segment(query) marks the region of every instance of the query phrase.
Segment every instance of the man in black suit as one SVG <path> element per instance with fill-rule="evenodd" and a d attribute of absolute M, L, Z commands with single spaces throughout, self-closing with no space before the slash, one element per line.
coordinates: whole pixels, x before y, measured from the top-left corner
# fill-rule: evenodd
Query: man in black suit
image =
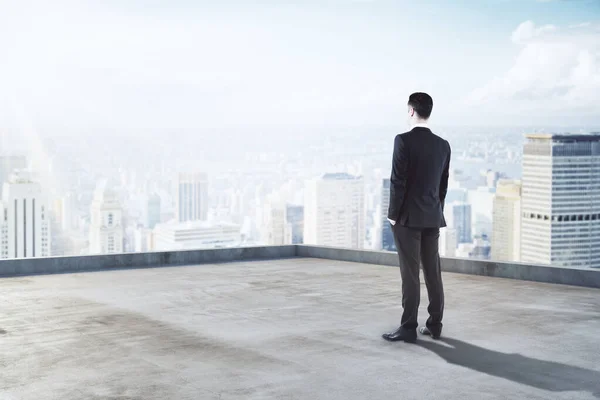
<path fill-rule="evenodd" d="M 436 339 L 441 336 L 444 299 L 438 248 L 439 230 L 446 225 L 443 213 L 444 203 L 447 191 L 451 150 L 448 142 L 432 133 L 427 125 L 433 106 L 432 98 L 427 93 L 415 93 L 409 96 L 408 107 L 408 114 L 411 131 L 395 136 L 391 177 L 388 219 L 391 225 L 399 257 L 402 282 L 402 299 L 403 313 L 400 326 L 396 331 L 384 334 L 383 338 L 389 341 L 415 342 L 417 337 L 417 319 L 420 300 L 420 291 L 419 268 L 422 263 L 429 300 L 429 318 L 420 332 Z"/>

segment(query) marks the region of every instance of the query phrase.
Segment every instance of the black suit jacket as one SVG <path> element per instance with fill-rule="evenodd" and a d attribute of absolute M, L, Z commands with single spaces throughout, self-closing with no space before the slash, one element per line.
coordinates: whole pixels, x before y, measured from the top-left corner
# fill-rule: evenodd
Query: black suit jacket
<path fill-rule="evenodd" d="M 434 134 L 427 128 L 415 127 L 411 131 L 397 135 L 395 139 L 390 186 L 390 202 L 388 212 L 388 218 L 403 226 L 415 228 L 436 228 L 445 227 L 446 223 L 443 213 L 444 203 L 447 192 L 451 151 L 449 143 L 445 140 Z"/>

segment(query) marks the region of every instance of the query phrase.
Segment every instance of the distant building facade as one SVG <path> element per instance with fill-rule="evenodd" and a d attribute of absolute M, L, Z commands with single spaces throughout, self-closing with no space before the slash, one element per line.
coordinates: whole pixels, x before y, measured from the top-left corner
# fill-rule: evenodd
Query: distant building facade
<path fill-rule="evenodd" d="M 520 261 L 521 228 L 521 182 L 516 180 L 507 180 L 503 179 L 498 181 L 493 206 L 493 233 L 491 243 L 491 259 L 497 261 L 516 262 Z"/>
<path fill-rule="evenodd" d="M 241 246 L 241 239 L 240 226 L 236 224 L 230 223 L 199 221 L 189 221 L 181 223 L 177 222 L 158 224 L 152 233 L 151 246 L 153 251 L 167 251 L 222 248 Z"/>
<path fill-rule="evenodd" d="M 523 152 L 523 159 L 521 229 L 521 261 L 527 263 L 550 264 L 561 267 L 585 267 L 600 268 L 600 178 L 600 134 L 580 135 L 546 134 L 531 134 L 526 136 Z"/>
<path fill-rule="evenodd" d="M 288 228 L 286 213 L 287 209 L 285 204 L 279 196 L 274 195 L 268 197 L 266 202 L 263 207 L 261 230 L 261 241 L 267 245 L 278 245 L 291 244 L 292 240 L 291 233 L 291 229 Z"/>
<path fill-rule="evenodd" d="M 331 173 L 307 182 L 305 190 L 305 206 L 304 240 L 305 244 L 350 248 L 363 248 L 366 234 L 365 227 L 365 191 L 363 178 L 343 173 Z"/>
<path fill-rule="evenodd" d="M 102 183 L 96 188 L 91 208 L 90 235 L 90 254 L 117 254 L 123 252 L 124 239 L 123 210 L 117 195 L 106 183 Z"/>
<path fill-rule="evenodd" d="M 178 176 L 177 186 L 176 207 L 177 219 L 179 222 L 194 221 L 203 221 L 207 220 L 209 207 L 208 196 L 208 179 L 206 173 L 180 173 Z"/>
<path fill-rule="evenodd" d="M 456 238 L 458 244 L 465 243 L 471 243 L 473 238 L 472 231 L 472 209 L 471 204 L 459 202 L 455 202 L 445 206 L 445 214 L 448 227 L 456 230 Z"/>
<path fill-rule="evenodd" d="M 3 185 L 2 198 L 0 205 L 0 259 L 42 257 L 51 256 L 51 221 L 48 208 L 40 185 L 32 180 L 29 171 L 14 171 Z"/>

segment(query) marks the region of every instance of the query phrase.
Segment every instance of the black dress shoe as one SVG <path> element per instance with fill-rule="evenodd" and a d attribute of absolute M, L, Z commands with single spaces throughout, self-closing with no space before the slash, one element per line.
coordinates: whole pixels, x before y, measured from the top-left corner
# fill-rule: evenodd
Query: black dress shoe
<path fill-rule="evenodd" d="M 441 333 L 442 332 L 438 332 L 430 330 L 428 327 L 422 327 L 418 330 L 421 334 L 430 336 L 434 339 L 440 339 Z"/>
<path fill-rule="evenodd" d="M 416 329 L 412 330 L 401 327 L 395 331 L 390 333 L 386 333 L 382 335 L 383 339 L 393 342 L 398 341 L 402 341 L 410 343 L 415 343 L 417 339 Z"/>

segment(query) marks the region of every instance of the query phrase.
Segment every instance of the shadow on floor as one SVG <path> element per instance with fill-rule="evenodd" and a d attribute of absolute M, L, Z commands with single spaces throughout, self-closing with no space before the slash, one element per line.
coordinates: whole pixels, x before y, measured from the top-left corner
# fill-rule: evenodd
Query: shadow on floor
<path fill-rule="evenodd" d="M 528 357 L 514 353 L 503 353 L 476 346 L 456 339 L 448 338 L 443 338 L 439 341 L 425 340 L 419 341 L 419 345 L 435 353 L 449 363 L 461 366 L 493 376 L 552 392 L 575 391 L 584 391 L 591 392 L 596 398 L 600 398 L 600 372 L 551 361 L 546 361 Z"/>

